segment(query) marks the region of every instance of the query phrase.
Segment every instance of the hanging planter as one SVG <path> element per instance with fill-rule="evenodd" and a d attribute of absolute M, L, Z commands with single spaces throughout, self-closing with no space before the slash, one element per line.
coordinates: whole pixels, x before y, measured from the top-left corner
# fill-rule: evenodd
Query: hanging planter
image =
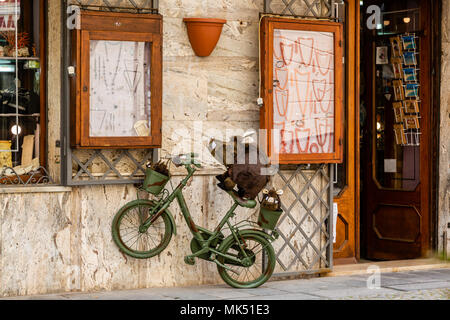
<path fill-rule="evenodd" d="M 182 20 L 186 23 L 188 35 L 191 45 L 194 51 L 197 56 L 204 57 L 209 56 L 214 49 L 220 37 L 222 31 L 223 25 L 227 21 L 223 19 L 201 18 L 185 18 Z"/>

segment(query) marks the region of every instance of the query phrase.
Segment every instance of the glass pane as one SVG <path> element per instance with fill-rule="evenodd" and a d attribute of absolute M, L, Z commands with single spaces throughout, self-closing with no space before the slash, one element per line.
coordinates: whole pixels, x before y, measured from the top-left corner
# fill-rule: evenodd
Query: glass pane
<path fill-rule="evenodd" d="M 301 154 L 334 153 L 334 34 L 327 32 L 319 32 L 296 30 L 288 30 L 274 29 L 274 56 L 273 113 L 274 129 L 279 131 L 279 154 Z"/>
<path fill-rule="evenodd" d="M 420 170 L 420 96 L 420 80 L 419 73 L 420 65 L 419 48 L 420 44 L 419 39 L 414 33 L 419 25 L 419 11 L 413 7 L 409 9 L 385 6 L 383 14 L 383 27 L 376 31 L 374 52 L 375 56 L 375 75 L 374 120 L 373 124 L 375 157 L 374 169 L 378 183 L 383 187 L 411 191 L 415 189 L 419 183 Z M 415 1 L 408 1 L 409 5 L 416 3 Z"/>
<path fill-rule="evenodd" d="M 35 168 L 39 166 L 40 146 L 40 72 L 39 49 L 39 5 L 25 7 L 33 12 L 22 10 L 25 5 L 19 1 L 0 2 L 0 142 L 0 176 L 4 166 L 13 168 L 19 174 L 26 174 Z M 24 19 L 24 14 L 33 17 L 33 21 Z M 2 173 L 9 175 L 12 171 L 8 169 Z"/>
<path fill-rule="evenodd" d="M 150 66 L 151 48 L 150 43 L 143 42 L 90 40 L 90 137 L 120 137 L 149 136 L 151 127 L 150 118 Z"/>

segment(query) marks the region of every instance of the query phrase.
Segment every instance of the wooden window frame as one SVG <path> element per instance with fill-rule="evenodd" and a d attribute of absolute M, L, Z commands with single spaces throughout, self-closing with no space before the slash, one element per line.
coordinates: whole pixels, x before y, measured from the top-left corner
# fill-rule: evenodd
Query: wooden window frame
<path fill-rule="evenodd" d="M 81 29 L 72 31 L 72 64 L 76 70 L 76 76 L 71 79 L 71 144 L 73 148 L 83 149 L 116 148 L 156 148 L 161 147 L 162 135 L 162 16 L 158 14 L 136 14 L 109 12 L 81 11 Z M 151 43 L 151 76 L 151 94 L 150 111 L 151 131 L 150 136 L 110 137 L 92 137 L 89 130 L 90 116 L 90 71 L 90 40 L 121 41 L 131 41 Z"/>
<path fill-rule="evenodd" d="M 287 18 L 281 18 L 263 17 L 261 24 L 260 38 L 261 40 L 261 90 L 264 101 L 264 105 L 261 109 L 260 116 L 260 128 L 266 130 L 266 151 L 269 157 L 273 160 L 278 159 L 279 164 L 302 164 L 325 163 L 343 163 L 343 157 L 344 120 L 343 91 L 344 81 L 343 74 L 344 70 L 343 61 L 344 57 L 343 46 L 343 25 L 340 23 L 325 21 L 302 20 Z M 335 67 L 334 74 L 335 81 L 334 94 L 334 152 L 330 153 L 306 154 L 276 154 L 272 148 L 273 110 L 273 53 L 274 29 L 295 30 L 323 32 L 330 32 L 334 34 L 334 48 L 335 56 L 334 63 Z"/>

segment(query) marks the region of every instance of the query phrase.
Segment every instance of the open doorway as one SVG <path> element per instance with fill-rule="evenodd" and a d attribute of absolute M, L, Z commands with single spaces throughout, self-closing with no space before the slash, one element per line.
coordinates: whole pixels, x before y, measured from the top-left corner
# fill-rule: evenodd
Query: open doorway
<path fill-rule="evenodd" d="M 361 156 L 360 160 L 361 180 L 361 211 L 360 215 L 361 239 L 361 258 L 373 260 L 394 260 L 426 257 L 431 247 L 433 217 L 431 213 L 432 204 L 431 185 L 433 153 L 432 138 L 434 131 L 432 125 L 433 92 L 432 53 L 433 35 L 432 28 L 433 18 L 431 14 L 433 1 L 413 0 L 392 1 L 366 0 L 361 2 L 361 33 L 360 136 Z M 381 13 L 377 20 L 377 9 Z"/>

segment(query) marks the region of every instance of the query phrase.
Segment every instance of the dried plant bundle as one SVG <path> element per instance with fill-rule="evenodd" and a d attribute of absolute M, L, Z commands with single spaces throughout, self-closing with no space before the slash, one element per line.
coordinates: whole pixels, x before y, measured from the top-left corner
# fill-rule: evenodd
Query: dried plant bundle
<path fill-rule="evenodd" d="M 30 38 L 28 33 L 26 32 L 21 32 L 17 34 L 17 49 L 21 49 L 28 46 L 30 43 Z M 13 48 L 16 46 L 16 36 L 14 31 L 1 31 L 0 34 L 7 42 L 10 47 Z"/>
<path fill-rule="evenodd" d="M 169 172 L 167 164 L 167 162 L 161 161 L 159 161 L 159 162 L 151 164 L 150 168 L 157 172 L 162 174 L 166 176 L 169 176 Z"/>

